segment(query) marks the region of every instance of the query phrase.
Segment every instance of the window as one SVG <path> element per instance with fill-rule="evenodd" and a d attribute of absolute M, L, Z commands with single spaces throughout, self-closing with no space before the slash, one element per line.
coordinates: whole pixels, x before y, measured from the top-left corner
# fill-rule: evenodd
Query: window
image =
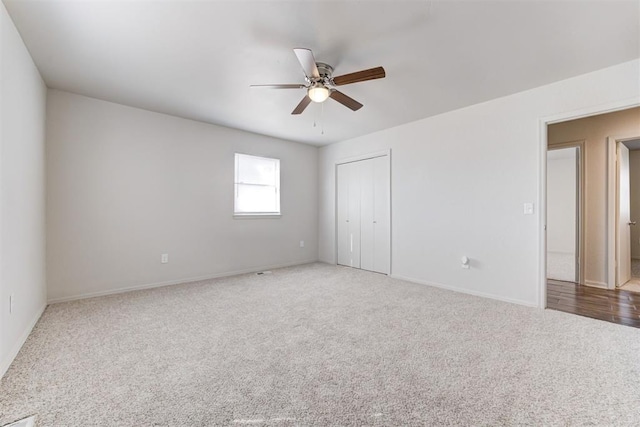
<path fill-rule="evenodd" d="M 280 159 L 268 158 L 235 153 L 235 191 L 234 214 L 239 216 L 256 215 L 280 215 Z"/>

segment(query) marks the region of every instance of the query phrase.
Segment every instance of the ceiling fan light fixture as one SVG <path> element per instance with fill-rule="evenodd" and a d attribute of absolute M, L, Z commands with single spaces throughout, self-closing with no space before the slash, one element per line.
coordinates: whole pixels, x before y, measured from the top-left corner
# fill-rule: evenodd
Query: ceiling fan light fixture
<path fill-rule="evenodd" d="M 328 98 L 330 93 L 328 88 L 327 88 L 321 84 L 316 84 L 308 89 L 308 95 L 311 100 L 317 103 L 322 103 Z"/>

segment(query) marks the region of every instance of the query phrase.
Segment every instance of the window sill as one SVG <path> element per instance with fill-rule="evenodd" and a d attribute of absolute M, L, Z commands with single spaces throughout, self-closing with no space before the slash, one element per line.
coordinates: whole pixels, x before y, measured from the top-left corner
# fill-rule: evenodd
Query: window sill
<path fill-rule="evenodd" d="M 281 214 L 234 214 L 233 217 L 235 219 L 279 219 L 281 218 Z"/>

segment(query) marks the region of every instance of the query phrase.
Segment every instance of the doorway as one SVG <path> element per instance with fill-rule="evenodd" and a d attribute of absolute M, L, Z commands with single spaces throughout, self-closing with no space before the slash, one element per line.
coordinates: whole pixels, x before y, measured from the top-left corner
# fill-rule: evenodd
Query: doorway
<path fill-rule="evenodd" d="M 632 326 L 640 327 L 640 294 L 629 289 L 635 280 L 633 270 L 634 264 L 640 267 L 640 209 L 635 209 L 636 203 L 632 197 L 636 190 L 640 192 L 640 152 L 640 130 L 640 107 L 637 102 L 631 105 L 620 105 L 616 110 L 597 114 L 594 110 L 577 117 L 560 116 L 540 121 L 545 128 L 543 166 L 544 215 L 541 219 L 542 249 L 542 307 Z M 552 280 L 551 253 L 554 248 L 552 203 L 554 198 L 553 157 L 550 150 L 579 145 L 577 168 L 577 220 L 579 225 L 574 229 L 577 234 L 578 255 L 576 261 L 578 279 L 569 281 L 570 272 L 560 280 Z M 573 193 L 565 193 L 573 203 Z M 632 256 L 632 246 L 636 246 L 636 250 Z M 567 206 L 570 214 L 575 211 Z M 636 205 L 640 208 L 640 196 Z M 639 167 L 633 168 L 637 160 Z M 574 140 L 580 144 L 567 142 Z M 639 267 L 636 271 L 640 277 Z"/>
<path fill-rule="evenodd" d="M 608 138 L 609 152 L 615 154 L 610 161 L 611 170 L 615 170 L 615 213 L 614 217 L 615 223 L 615 258 L 613 263 L 615 267 L 614 278 L 615 288 L 636 292 L 640 292 L 640 231 L 637 224 L 640 217 L 640 136 L 631 138 Z"/>
<path fill-rule="evenodd" d="M 582 221 L 581 208 L 582 166 L 581 157 L 583 142 L 579 141 L 554 145 L 549 147 L 547 154 L 547 279 L 581 283 L 581 227 Z"/>

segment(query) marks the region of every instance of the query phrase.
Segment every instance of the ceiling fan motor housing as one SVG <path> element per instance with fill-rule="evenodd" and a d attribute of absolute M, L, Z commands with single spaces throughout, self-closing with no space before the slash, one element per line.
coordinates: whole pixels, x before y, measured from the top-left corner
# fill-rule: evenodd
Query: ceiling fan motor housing
<path fill-rule="evenodd" d="M 318 81 L 324 84 L 332 84 L 331 78 L 332 80 L 333 67 L 325 63 L 320 62 L 316 62 L 316 64 L 320 77 Z"/>

